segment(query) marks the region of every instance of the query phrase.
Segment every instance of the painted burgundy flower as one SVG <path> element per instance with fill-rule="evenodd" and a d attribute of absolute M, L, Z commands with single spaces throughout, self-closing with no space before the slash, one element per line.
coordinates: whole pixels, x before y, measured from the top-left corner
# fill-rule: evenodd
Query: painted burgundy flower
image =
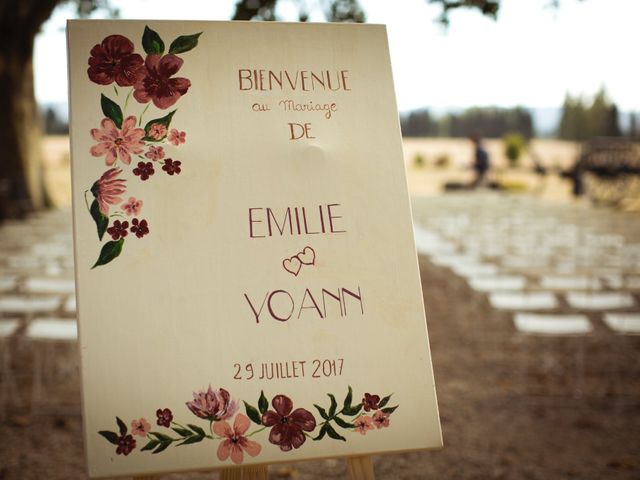
<path fill-rule="evenodd" d="M 145 437 L 148 433 L 150 431 L 151 427 L 148 421 L 144 418 L 141 418 L 137 420 L 134 419 L 131 424 L 132 434 L 138 436 Z"/>
<path fill-rule="evenodd" d="M 117 168 L 112 168 L 103 173 L 102 176 L 91 186 L 91 191 L 98 203 L 100 212 L 106 216 L 109 214 L 109 206 L 117 204 L 123 200 L 119 195 L 120 195 L 126 192 L 126 180 L 118 178 L 118 175 L 122 173 L 122 170 Z"/>
<path fill-rule="evenodd" d="M 143 75 L 134 85 L 134 97 L 138 102 L 143 103 L 153 102 L 155 106 L 161 109 L 165 109 L 176 103 L 182 95 L 186 94 L 191 84 L 190 80 L 181 77 L 170 78 L 179 71 L 183 63 L 182 59 L 176 55 L 170 54 L 163 56 L 156 54 L 151 54 L 147 56 L 144 64 Z"/>
<path fill-rule="evenodd" d="M 368 430 L 374 430 L 374 421 L 372 417 L 365 415 L 361 415 L 355 419 L 353 423 L 355 431 L 363 435 L 365 435 Z"/>
<path fill-rule="evenodd" d="M 364 410 L 368 412 L 372 410 L 376 410 L 380 407 L 378 405 L 380 401 L 380 397 L 377 395 L 372 395 L 368 393 L 365 393 L 365 395 L 363 399 L 362 398 L 362 402 L 364 406 Z"/>
<path fill-rule="evenodd" d="M 142 162 L 138 162 L 137 167 L 133 169 L 134 175 L 139 176 L 141 180 L 145 181 L 151 176 L 155 173 L 152 162 L 144 162 L 140 161 Z"/>
<path fill-rule="evenodd" d="M 306 440 L 304 431 L 309 432 L 313 431 L 316 426 L 316 421 L 313 415 L 308 410 L 301 408 L 293 410 L 293 403 L 291 399 L 284 395 L 278 395 L 273 398 L 271 403 L 275 411 L 269 410 L 262 415 L 262 422 L 265 426 L 272 427 L 269 437 L 270 443 L 278 445 L 282 451 L 289 451 L 293 448 L 299 448 Z"/>
<path fill-rule="evenodd" d="M 120 206 L 124 210 L 126 214 L 130 216 L 139 214 L 141 210 L 143 205 L 143 201 L 139 200 L 134 197 L 130 197 L 125 203 Z"/>
<path fill-rule="evenodd" d="M 244 435 L 249 428 L 251 423 L 249 419 L 246 415 L 239 413 L 236 417 L 234 422 L 233 429 L 225 420 L 213 423 L 213 432 L 224 439 L 220 444 L 217 451 L 217 456 L 220 461 L 225 461 L 229 456 L 234 464 L 242 464 L 244 457 L 243 451 L 253 457 L 257 456 L 261 450 L 261 445 L 254 441 L 248 440 L 246 436 Z"/>
<path fill-rule="evenodd" d="M 122 125 L 122 129 L 118 129 L 113 121 L 108 118 L 104 118 L 101 122 L 101 128 L 97 128 L 91 129 L 91 137 L 99 143 L 91 147 L 90 154 L 96 157 L 105 156 L 105 163 L 110 166 L 113 165 L 118 158 L 128 166 L 131 162 L 131 154 L 138 154 L 143 151 L 144 143 L 142 140 L 145 134 L 143 128 L 135 128 L 136 120 L 136 116 L 129 116 L 124 121 Z"/>
<path fill-rule="evenodd" d="M 108 85 L 115 81 L 120 86 L 124 87 L 133 85 L 140 77 L 143 73 L 143 59 L 139 54 L 133 53 L 134 49 L 133 43 L 125 37 L 120 35 L 109 35 L 101 43 L 94 46 L 90 52 L 90 57 L 88 61 L 89 67 L 87 71 L 90 80 L 101 85 Z"/>
<path fill-rule="evenodd" d="M 127 236 L 128 232 L 129 223 L 127 221 L 121 222 L 119 220 L 115 220 L 112 227 L 107 229 L 107 233 L 111 236 L 114 241 Z"/>
<path fill-rule="evenodd" d="M 134 450 L 136 446 L 136 441 L 131 434 L 126 434 L 119 437 L 118 441 L 118 445 L 116 450 L 116 454 L 121 454 L 126 456 Z"/>
<path fill-rule="evenodd" d="M 186 132 L 184 131 L 178 131 L 178 130 L 174 128 L 170 130 L 168 137 L 168 141 L 174 145 L 177 146 L 186 142 Z"/>
<path fill-rule="evenodd" d="M 141 238 L 150 232 L 149 231 L 148 224 L 146 220 L 147 219 L 139 220 L 135 217 L 132 222 L 131 232 L 135 234 L 137 238 Z"/>
<path fill-rule="evenodd" d="M 374 413 L 373 418 L 373 422 L 375 426 L 375 427 L 379 429 L 384 427 L 388 427 L 390 422 L 390 418 L 389 420 L 390 415 L 382 412 L 382 410 L 378 410 Z"/>
<path fill-rule="evenodd" d="M 150 159 L 154 161 L 160 160 L 164 158 L 165 154 L 163 147 L 159 146 L 150 146 L 148 151 L 145 153 L 145 157 Z"/>
<path fill-rule="evenodd" d="M 166 427 L 170 427 L 170 425 L 173 419 L 173 415 L 169 407 L 164 409 L 158 409 L 156 412 L 157 421 L 157 425 Z"/>
<path fill-rule="evenodd" d="M 178 161 L 175 161 L 169 158 L 164 160 L 164 164 L 162 168 L 166 173 L 172 176 L 175 174 L 180 174 L 181 170 L 180 166 L 182 162 Z"/>
<path fill-rule="evenodd" d="M 216 421 L 225 420 L 231 418 L 238 409 L 238 404 L 237 400 L 232 400 L 229 392 L 222 388 L 213 391 L 210 385 L 207 391 L 193 392 L 193 400 L 186 402 L 187 406 L 192 413 L 200 418 L 206 419 L 210 421 Z"/>
<path fill-rule="evenodd" d="M 158 123 L 154 123 L 149 127 L 148 136 L 158 141 L 164 138 L 167 134 L 167 128 L 164 124 Z"/>

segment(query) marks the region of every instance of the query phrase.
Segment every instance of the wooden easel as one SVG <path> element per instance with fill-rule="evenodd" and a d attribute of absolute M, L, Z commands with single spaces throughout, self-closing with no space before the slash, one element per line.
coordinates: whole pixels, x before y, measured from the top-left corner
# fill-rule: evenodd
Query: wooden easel
<path fill-rule="evenodd" d="M 268 466 L 250 466 L 239 468 L 226 468 L 220 471 L 220 480 L 267 480 L 268 477 L 267 472 Z M 370 456 L 356 456 L 347 458 L 347 464 L 348 478 L 351 480 L 375 480 L 372 460 Z M 158 476 L 138 476 L 132 480 L 159 480 Z"/>

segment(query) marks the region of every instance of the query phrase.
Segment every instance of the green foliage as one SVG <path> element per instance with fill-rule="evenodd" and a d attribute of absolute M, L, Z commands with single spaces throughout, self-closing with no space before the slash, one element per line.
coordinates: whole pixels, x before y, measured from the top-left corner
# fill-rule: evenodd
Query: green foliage
<path fill-rule="evenodd" d="M 496 138 L 501 138 L 508 133 L 513 132 L 520 133 L 526 140 L 534 135 L 532 117 L 529 111 L 521 107 L 510 108 L 486 107 L 472 107 L 460 113 L 451 113 L 439 118 L 432 117 L 427 109 L 415 110 L 401 116 L 401 123 L 402 133 L 404 137 L 425 136 L 459 137 L 466 138 L 472 135 L 480 133 L 483 137 Z"/>
<path fill-rule="evenodd" d="M 505 135 L 503 139 L 504 148 L 504 152 L 512 168 L 518 165 L 526 145 L 525 139 L 518 133 L 510 133 Z"/>
<path fill-rule="evenodd" d="M 414 155 L 413 163 L 416 168 L 423 168 L 426 164 L 426 160 L 424 156 L 420 153 L 416 153 L 415 157 Z"/>
<path fill-rule="evenodd" d="M 608 99 L 605 91 L 602 87 L 594 97 L 591 103 L 580 96 L 573 97 L 567 93 L 564 101 L 562 114 L 557 133 L 559 138 L 563 139 L 583 141 L 598 136 L 621 136 L 618 120 L 618 107 Z"/>

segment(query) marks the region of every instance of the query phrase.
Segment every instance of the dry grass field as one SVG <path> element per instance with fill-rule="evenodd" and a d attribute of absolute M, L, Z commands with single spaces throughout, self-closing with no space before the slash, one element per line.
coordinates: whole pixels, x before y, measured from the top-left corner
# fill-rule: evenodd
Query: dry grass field
<path fill-rule="evenodd" d="M 469 183 L 474 176 L 470 167 L 473 156 L 473 148 L 471 142 L 465 139 L 435 138 L 406 138 L 404 142 L 404 160 L 407 167 L 407 175 L 410 195 L 434 195 L 441 192 L 446 182 L 456 182 Z M 543 179 L 533 173 L 534 162 L 529 152 L 534 152 L 541 164 L 551 171 L 570 168 L 579 153 L 579 143 L 546 139 L 532 140 L 529 151 L 525 153 L 518 168 L 508 168 L 502 141 L 498 139 L 486 140 L 486 146 L 493 164 L 492 175 L 494 179 L 511 186 L 514 190 L 533 192 L 544 198 L 565 201 L 571 200 L 570 184 L 554 175 L 550 175 Z M 69 140 L 67 136 L 46 136 L 43 143 L 46 177 L 54 202 L 58 206 L 69 206 L 71 201 Z M 416 158 L 419 154 L 425 162 L 422 166 L 416 166 Z M 436 166 L 439 161 L 446 164 L 442 166 Z"/>

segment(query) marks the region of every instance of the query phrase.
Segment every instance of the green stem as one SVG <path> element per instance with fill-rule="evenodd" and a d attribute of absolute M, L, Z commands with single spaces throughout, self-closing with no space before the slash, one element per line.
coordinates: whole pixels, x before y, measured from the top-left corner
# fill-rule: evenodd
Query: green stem
<path fill-rule="evenodd" d="M 85 204 L 90 214 L 91 212 L 90 207 L 88 202 L 87 199 L 86 195 L 89 191 L 90 190 L 85 190 L 84 194 L 84 198 Z"/>
<path fill-rule="evenodd" d="M 114 84 L 113 88 L 116 95 L 117 97 L 119 94 L 119 93 L 117 88 Z"/>
<path fill-rule="evenodd" d="M 148 109 L 150 105 L 150 103 L 148 103 L 140 115 L 138 123 L 138 126 L 141 126 L 142 120 L 142 119 L 144 115 Z"/>
<path fill-rule="evenodd" d="M 256 434 L 261 432 L 267 428 L 269 427 L 265 426 L 261 428 L 247 435 L 246 434 L 246 438 L 250 437 Z"/>
<path fill-rule="evenodd" d="M 126 111 L 128 103 L 129 100 L 132 94 L 134 89 L 133 90 L 133 86 L 127 95 L 125 100 L 124 109 Z"/>

